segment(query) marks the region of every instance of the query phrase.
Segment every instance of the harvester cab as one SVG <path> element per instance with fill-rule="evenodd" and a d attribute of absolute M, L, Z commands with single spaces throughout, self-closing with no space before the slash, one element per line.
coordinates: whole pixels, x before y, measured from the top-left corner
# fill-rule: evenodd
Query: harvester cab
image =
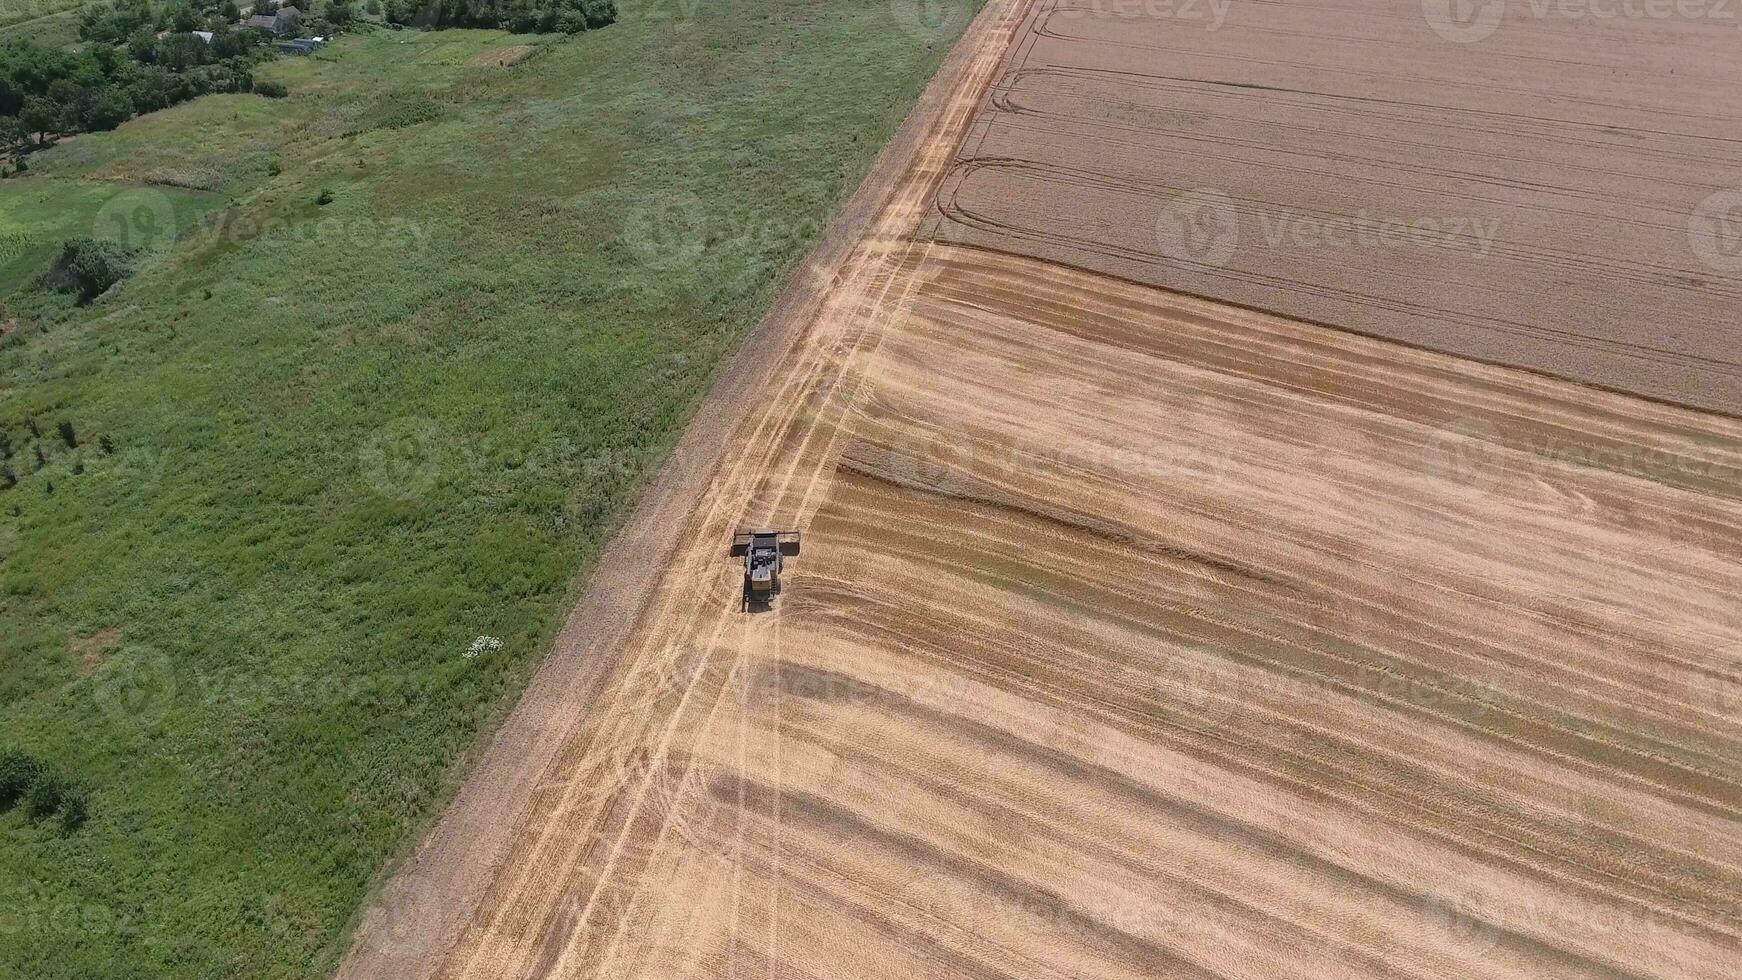
<path fill-rule="evenodd" d="M 768 607 L 781 589 L 780 576 L 784 558 L 800 554 L 800 535 L 798 531 L 755 530 L 738 532 L 733 536 L 730 555 L 744 558 L 743 589 L 743 608 L 747 611 L 754 606 Z"/>

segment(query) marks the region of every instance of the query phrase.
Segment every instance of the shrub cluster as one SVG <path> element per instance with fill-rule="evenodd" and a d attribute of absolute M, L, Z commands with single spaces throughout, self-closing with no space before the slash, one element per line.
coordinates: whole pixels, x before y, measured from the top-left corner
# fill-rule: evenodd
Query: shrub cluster
<path fill-rule="evenodd" d="M 75 830 L 89 818 L 88 796 L 83 788 L 45 763 L 26 753 L 10 750 L 0 754 L 0 812 L 8 811 L 23 803 L 27 818 L 33 823 L 43 821 L 58 813 L 64 830 Z"/>
<path fill-rule="evenodd" d="M 75 50 L 44 47 L 29 41 L 15 41 L 0 48 L 0 146 L 17 146 L 34 137 L 43 144 L 58 133 L 111 130 L 136 114 L 154 111 L 212 92 L 246 92 L 253 86 L 251 68 L 262 52 L 259 32 L 230 32 L 215 35 L 209 45 L 188 32 L 156 38 L 147 29 L 124 45 L 94 44 Z"/>
<path fill-rule="evenodd" d="M 498 28 L 517 33 L 575 33 L 602 28 L 616 21 L 618 14 L 615 0 L 387 0 L 384 17 L 392 24 L 426 27 L 475 27 Z"/>
<path fill-rule="evenodd" d="M 81 238 L 66 241 L 44 277 L 48 285 L 61 291 L 75 293 L 80 303 L 88 303 L 131 274 L 138 251 L 113 241 Z"/>

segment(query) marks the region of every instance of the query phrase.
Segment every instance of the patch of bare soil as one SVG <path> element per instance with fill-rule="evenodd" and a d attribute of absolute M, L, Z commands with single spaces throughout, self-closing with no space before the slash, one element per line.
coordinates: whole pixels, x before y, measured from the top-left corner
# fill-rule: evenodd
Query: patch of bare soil
<path fill-rule="evenodd" d="M 119 642 L 122 633 L 119 629 L 110 627 L 85 636 L 69 636 L 67 642 L 68 651 L 74 659 L 79 673 L 83 675 L 89 675 L 102 665 L 103 661 Z"/>

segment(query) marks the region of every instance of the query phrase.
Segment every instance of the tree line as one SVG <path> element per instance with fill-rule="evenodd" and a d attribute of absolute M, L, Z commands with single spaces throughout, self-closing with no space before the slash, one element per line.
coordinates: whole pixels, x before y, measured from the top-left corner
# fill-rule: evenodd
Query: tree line
<path fill-rule="evenodd" d="M 601 28 L 615 22 L 618 12 L 615 0 L 387 0 L 384 17 L 391 24 L 424 27 L 480 27 L 504 29 L 516 33 L 578 33 Z"/>
<path fill-rule="evenodd" d="M 77 48 L 52 48 L 21 39 L 0 45 L 0 152 L 17 149 L 33 140 L 44 145 L 58 134 L 112 129 L 138 114 L 149 113 L 208 93 L 256 91 L 251 68 L 274 53 L 267 32 L 237 28 L 242 11 L 236 0 L 112 0 L 87 6 L 80 14 L 79 35 L 87 43 Z M 396 25 L 425 27 L 496 27 L 519 33 L 579 32 L 604 27 L 617 19 L 616 0 L 387 0 L 366 0 L 366 7 Z M 304 33 L 327 34 L 359 17 L 353 0 L 327 0 L 303 21 Z M 276 9 L 277 0 L 258 0 L 253 9 L 259 13 Z M 195 30 L 211 31 L 209 44 L 193 34 Z M 276 87 L 262 94 L 283 95 Z"/>
<path fill-rule="evenodd" d="M 120 0 L 88 7 L 81 16 L 80 35 L 90 43 L 76 48 L 50 47 L 19 39 L 0 46 L 0 147 L 11 149 L 34 139 L 41 144 L 60 133 L 110 130 L 138 114 L 155 111 L 210 92 L 245 92 L 253 89 L 252 67 L 271 52 L 263 32 L 229 30 L 223 18 L 234 13 L 232 0 L 207 0 L 208 7 L 196 7 L 188 0 L 155 5 L 148 0 Z M 219 27 L 208 44 L 190 32 L 213 22 Z"/>

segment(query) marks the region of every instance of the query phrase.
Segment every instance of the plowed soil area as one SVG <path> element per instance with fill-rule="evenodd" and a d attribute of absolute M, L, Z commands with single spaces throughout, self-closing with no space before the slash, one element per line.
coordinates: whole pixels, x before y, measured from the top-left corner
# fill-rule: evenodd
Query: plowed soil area
<path fill-rule="evenodd" d="M 1436 4 L 1484 14 L 1466 25 L 1435 14 L 1436 0 L 1230 4 L 1199 0 L 1063 0 L 1038 7 L 943 192 L 934 237 L 1035 256 L 1310 320 L 1733 414 L 1742 413 L 1742 382 L 1734 336 L 1742 280 L 1742 108 L 1728 94 L 1742 85 L 1742 12 L 1696 4 L 1693 15 L 1619 15 L 1621 4 L 1543 3 Z"/>
<path fill-rule="evenodd" d="M 649 501 L 677 542 L 643 588 L 626 590 L 622 630 L 578 615 L 552 663 L 589 649 L 597 682 L 546 672 L 454 811 L 363 927 L 343 978 L 935 978 L 1729 977 L 1742 947 L 1742 422 L 1231 306 L 1023 256 L 929 241 L 918 235 L 1029 4 L 994 0 L 967 36 L 966 68 L 863 240 L 823 276 L 788 345 L 765 351 L 770 379 L 694 497 Z M 802 528 L 804 545 L 771 612 L 740 611 L 738 570 L 724 550 L 733 529 Z"/>

